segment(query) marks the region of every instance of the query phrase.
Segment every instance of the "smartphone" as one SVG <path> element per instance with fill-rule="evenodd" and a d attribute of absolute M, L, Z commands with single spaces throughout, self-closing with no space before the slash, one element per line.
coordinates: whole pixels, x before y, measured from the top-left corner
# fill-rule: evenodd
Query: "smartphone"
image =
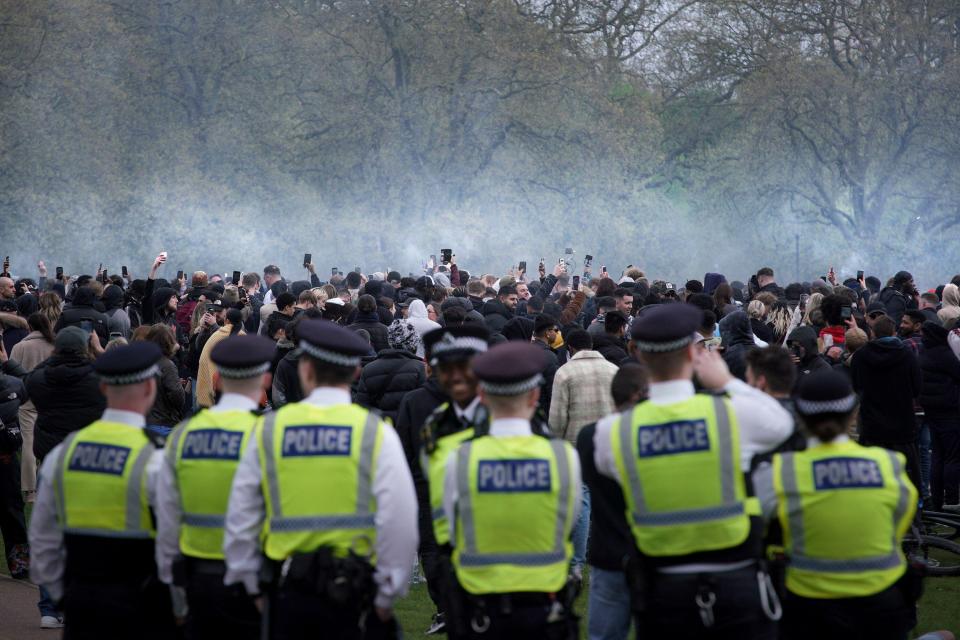
<path fill-rule="evenodd" d="M 177 272 L 176 279 L 178 281 L 182 279 L 184 274 L 182 270 L 178 270 Z"/>
<path fill-rule="evenodd" d="M 821 275 L 821 279 L 825 282 L 829 283 L 829 280 L 827 275 L 823 275 L 822 277 Z"/>
<path fill-rule="evenodd" d="M 214 314 L 218 312 L 221 307 L 213 303 L 206 303 L 205 309 L 207 313 Z"/>
<path fill-rule="evenodd" d="M 452 257 L 452 249 L 441 249 L 441 258 L 442 264 L 450 264 Z"/>
<path fill-rule="evenodd" d="M 59 282 L 63 277 L 63 268 L 62 266 L 58 266 L 57 268 L 56 266 L 56 278 Z"/>
<path fill-rule="evenodd" d="M 558 264 L 562 266 L 566 265 L 565 264 L 563 256 L 558 259 Z"/>
<path fill-rule="evenodd" d="M 592 264 L 593 256 L 588 254 L 584 256 L 584 266 L 585 268 L 589 268 Z"/>
<path fill-rule="evenodd" d="M 80 324 L 80 328 L 88 334 L 94 332 L 94 325 L 93 320 L 89 319 L 81 319 Z"/>
<path fill-rule="evenodd" d="M 334 276 L 338 274 L 338 269 L 335 265 L 331 270 L 331 276 Z"/>
<path fill-rule="evenodd" d="M 864 276 L 864 272 L 863 270 L 859 270 L 857 271 L 857 275 L 856 277 L 858 281 L 863 280 Z"/>
<path fill-rule="evenodd" d="M 428 257 L 430 257 L 430 262 L 429 264 L 430 268 L 435 268 L 437 265 L 437 259 L 435 254 L 432 254 Z"/>
<path fill-rule="evenodd" d="M 571 247 L 567 247 L 566 249 L 565 247 L 565 254 L 567 255 L 571 255 L 573 254 L 573 250 Z"/>
<path fill-rule="evenodd" d="M 303 267 L 306 268 L 312 261 L 312 254 L 308 253 L 305 253 L 304 256 L 303 263 Z"/>
<path fill-rule="evenodd" d="M 234 269 L 233 274 L 232 281 L 234 285 L 240 286 L 242 275 L 240 271 Z"/>
<path fill-rule="evenodd" d="M 101 281 L 105 284 L 109 284 L 110 282 L 107 269 L 104 269 L 101 274 Z"/>
<path fill-rule="evenodd" d="M 580 282 L 580 276 L 575 274 L 572 278 L 572 289 L 573 291 L 577 291 L 579 290 Z"/>
<path fill-rule="evenodd" d="M 527 266 L 527 265 L 526 261 L 520 261 L 519 264 L 519 270 L 525 272 L 526 272 Z"/>
<path fill-rule="evenodd" d="M 852 315 L 852 310 L 851 306 L 843 306 L 841 309 L 841 317 L 845 320 L 849 319 Z"/>
<path fill-rule="evenodd" d="M 129 275 L 127 266 L 123 265 L 122 266 L 122 276 L 124 277 L 128 277 L 128 275 Z"/>
<path fill-rule="evenodd" d="M 605 265 L 601 265 L 601 273 L 605 275 L 607 272 L 607 268 Z"/>
<path fill-rule="evenodd" d="M 801 310 L 805 310 L 808 301 L 810 296 L 810 295 L 805 293 L 801 295 L 799 303 L 800 304 L 800 308 Z"/>
<path fill-rule="evenodd" d="M 822 340 L 824 351 L 832 347 L 834 343 L 832 334 L 826 333 L 822 335 Z"/>

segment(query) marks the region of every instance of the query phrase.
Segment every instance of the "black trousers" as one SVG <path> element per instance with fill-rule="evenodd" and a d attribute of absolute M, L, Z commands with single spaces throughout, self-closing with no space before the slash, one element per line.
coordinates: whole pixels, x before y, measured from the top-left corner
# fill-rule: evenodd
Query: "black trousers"
<path fill-rule="evenodd" d="M 169 588 L 154 578 L 146 584 L 135 582 L 110 583 L 77 579 L 70 580 L 66 587 L 63 609 L 65 621 L 64 640 L 130 640 L 167 640 L 176 636 Z"/>
<path fill-rule="evenodd" d="M 905 640 L 915 624 L 915 608 L 907 602 L 898 584 L 880 593 L 869 597 L 828 600 L 805 598 L 788 593 L 784 605 L 784 615 L 781 627 L 781 638 L 787 640 Z"/>
<path fill-rule="evenodd" d="M 260 638 L 261 630 L 260 613 L 241 585 L 233 585 L 228 587 L 223 584 L 223 563 L 206 561 L 188 561 L 188 579 L 186 591 L 189 608 L 186 624 L 186 637 L 191 640 L 223 637 L 238 640 L 256 640 Z"/>
<path fill-rule="evenodd" d="M 928 418 L 926 421 L 930 429 L 932 452 L 930 486 L 931 484 L 931 506 L 933 510 L 941 510 L 944 504 L 960 504 L 960 420 L 947 418 Z"/>
<path fill-rule="evenodd" d="M 637 637 L 701 640 L 773 640 L 776 636 L 776 625 L 763 611 L 756 566 L 740 570 L 708 574 L 657 574 L 652 585 L 646 613 L 637 623 Z M 697 599 L 698 595 L 707 602 L 711 593 L 715 596 L 712 608 L 713 622 L 709 627 L 705 625 Z"/>
<path fill-rule="evenodd" d="M 274 640 L 294 640 L 320 638 L 335 640 L 359 640 L 363 637 L 360 626 L 362 612 L 357 608 L 349 606 L 341 607 L 334 607 L 326 600 L 318 596 L 308 595 L 289 589 L 282 589 L 270 596 L 265 614 L 269 628 L 269 639 Z"/>
<path fill-rule="evenodd" d="M 578 640 L 578 620 L 574 617 L 569 617 L 553 622 L 547 622 L 551 612 L 551 606 L 545 604 L 536 606 L 517 606 L 508 612 L 489 606 L 480 615 L 476 608 L 468 605 L 464 609 L 465 620 L 455 621 L 448 621 L 446 631 L 450 640 Z"/>
<path fill-rule="evenodd" d="M 12 568 L 15 564 L 13 554 L 20 554 L 26 557 L 27 534 L 24 513 L 24 504 L 21 489 L 21 474 L 19 460 L 16 453 L 0 454 L 0 531 L 6 551 L 8 563 Z"/>
<path fill-rule="evenodd" d="M 871 440 L 861 437 L 858 443 L 865 446 L 873 446 L 885 448 L 889 450 L 902 453 L 906 459 L 906 473 L 911 481 L 918 490 L 923 486 L 920 465 L 919 451 L 915 440 L 910 442 L 898 443 L 889 443 Z"/>

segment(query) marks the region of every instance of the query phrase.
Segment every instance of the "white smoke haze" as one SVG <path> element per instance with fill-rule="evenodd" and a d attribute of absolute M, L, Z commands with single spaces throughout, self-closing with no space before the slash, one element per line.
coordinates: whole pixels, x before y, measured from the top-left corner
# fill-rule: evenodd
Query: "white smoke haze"
<path fill-rule="evenodd" d="M 93 0 L 11 0 L 0 7 L 0 254 L 10 256 L 14 275 L 36 277 L 37 260 L 72 274 L 93 274 L 101 263 L 115 274 L 126 264 L 134 277 L 145 277 L 157 252 L 170 254 L 160 276 L 171 280 L 178 269 L 230 275 L 277 264 L 287 279 L 306 279 L 302 254 L 311 253 L 321 280 L 334 268 L 421 274 L 426 259 L 449 247 L 470 274 L 501 273 L 525 260 L 532 275 L 541 256 L 550 271 L 569 246 L 578 271 L 586 254 L 594 255 L 594 276 L 604 264 L 615 278 L 631 263 L 653 278 L 682 283 L 714 271 L 744 282 L 763 265 L 773 267 L 781 284 L 820 277 L 832 266 L 842 280 L 861 270 L 884 281 L 902 268 L 913 272 L 921 289 L 935 287 L 959 272 L 956 203 L 960 201 L 960 63 L 947 29 L 928 33 L 932 61 L 924 70 L 879 68 L 864 52 L 861 64 L 872 81 L 832 68 L 820 47 L 828 37 L 792 16 L 773 30 L 754 24 L 719 32 L 715 26 L 763 17 L 728 11 L 729 2 L 698 1 L 651 33 L 677 3 L 649 2 L 639 11 L 606 16 L 631 36 L 610 51 L 600 45 L 594 3 L 489 2 L 245 3 L 104 3 Z M 870 43 L 897 26 L 870 19 L 871 3 L 857 3 L 858 23 L 882 31 L 847 34 L 855 42 Z M 890 112 L 863 111 L 855 124 L 842 119 L 848 105 L 902 105 Z M 749 38 L 790 28 L 808 35 L 761 43 Z M 774 19 L 782 4 L 770 0 L 767 15 Z M 960 25 L 960 7 L 942 20 Z M 564 21 L 544 8 L 563 5 Z M 767 67 L 763 51 L 781 55 Z M 908 135 L 903 123 L 920 122 Z"/>

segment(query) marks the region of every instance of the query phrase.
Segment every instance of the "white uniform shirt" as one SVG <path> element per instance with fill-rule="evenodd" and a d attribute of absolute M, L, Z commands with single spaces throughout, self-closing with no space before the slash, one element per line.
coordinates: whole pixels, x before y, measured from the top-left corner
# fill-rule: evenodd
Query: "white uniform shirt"
<path fill-rule="evenodd" d="M 749 471 L 751 461 L 754 455 L 772 450 L 788 438 L 793 431 L 793 417 L 776 399 L 738 379 L 733 379 L 724 388 L 730 399 L 739 426 L 741 455 L 741 469 L 745 472 Z M 616 480 L 620 480 L 610 441 L 610 431 L 619 414 L 612 414 L 598 422 L 594 437 L 595 453 L 595 462 L 599 473 Z M 651 383 L 649 391 L 649 402 L 662 405 L 678 403 L 693 397 L 696 393 L 691 380 L 673 380 L 665 382 Z"/>
<path fill-rule="evenodd" d="M 463 409 L 454 401 L 451 400 L 455 415 L 459 421 L 473 424 L 476 415 L 480 404 L 480 399 L 478 395 Z"/>
<path fill-rule="evenodd" d="M 408 591 L 413 558 L 418 546 L 417 502 L 413 482 L 402 446 L 396 432 L 387 423 L 381 422 L 383 434 L 373 485 L 376 508 L 375 518 L 377 567 L 374 578 L 379 588 L 374 602 L 377 607 L 388 608 Z M 258 592 L 258 574 L 261 562 L 259 537 L 265 516 L 265 505 L 261 485 L 262 476 L 258 454 L 258 438 L 251 438 L 239 464 L 234 480 L 227 513 L 224 544 L 227 570 L 224 581 L 227 585 L 242 582 L 250 595 Z M 348 390 L 320 386 L 309 394 L 303 402 L 321 407 L 351 403 Z"/>
<path fill-rule="evenodd" d="M 168 456 L 164 455 L 157 479 L 157 506 L 156 511 L 157 523 L 156 556 L 159 579 L 168 584 L 172 584 L 172 563 L 180 553 L 179 542 L 179 531 L 181 523 L 182 511 L 179 490 L 175 474 L 175 466 Z M 224 393 L 217 404 L 209 410 L 214 413 L 234 410 L 252 411 L 257 409 L 257 403 L 248 397 L 233 393 Z"/>
<path fill-rule="evenodd" d="M 456 506 L 459 497 L 457 472 L 458 464 L 458 457 L 455 450 L 448 457 L 444 481 L 444 494 L 443 503 L 450 530 L 450 540 L 455 542 Z M 489 436 L 496 437 L 533 436 L 529 420 L 517 418 L 492 420 Z M 571 486 L 574 492 L 573 511 L 570 515 L 570 522 L 576 523 L 581 508 L 582 494 L 581 474 L 578 456 L 574 455 L 572 459 L 572 473 L 570 478 Z M 518 526 L 523 527 L 522 521 L 518 520 Z"/>
<path fill-rule="evenodd" d="M 41 464 L 37 495 L 29 528 L 29 540 L 31 551 L 30 581 L 45 587 L 55 602 L 63 596 L 63 580 L 66 558 L 64 543 L 63 523 L 59 521 L 56 497 L 53 486 L 57 463 L 63 446 L 62 442 L 52 449 Z M 109 408 L 104 411 L 101 420 L 128 425 L 132 428 L 142 429 L 145 425 L 144 416 L 137 413 Z M 156 450 L 148 461 L 146 468 L 148 503 L 156 505 L 155 487 L 158 470 L 163 457 L 163 450 Z"/>

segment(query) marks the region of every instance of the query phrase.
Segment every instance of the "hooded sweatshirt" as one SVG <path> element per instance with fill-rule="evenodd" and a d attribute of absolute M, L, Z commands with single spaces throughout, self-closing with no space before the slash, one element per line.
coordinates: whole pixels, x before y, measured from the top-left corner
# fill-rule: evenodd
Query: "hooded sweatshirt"
<path fill-rule="evenodd" d="M 422 300 L 418 299 L 413 299 L 409 306 L 407 319 L 413 326 L 422 339 L 425 334 L 435 329 L 440 328 L 441 325 L 429 319 L 427 315 L 426 306 Z M 418 357 L 424 357 L 422 343 L 417 352 Z"/>
<path fill-rule="evenodd" d="M 913 402 L 921 393 L 921 371 L 917 357 L 897 337 L 885 337 L 870 341 L 853 355 L 851 366 L 851 378 L 854 389 L 860 396 L 861 441 L 868 445 L 888 443 L 892 444 L 913 442 L 916 432 L 916 421 Z"/>
<path fill-rule="evenodd" d="M 960 289 L 954 284 L 950 283 L 944 287 L 942 299 L 942 307 L 937 313 L 938 317 L 945 325 L 960 318 Z"/>
<path fill-rule="evenodd" d="M 730 374 L 744 381 L 746 368 L 745 356 L 755 345 L 750 320 L 746 313 L 739 311 L 725 316 L 720 323 L 720 331 L 723 345 L 727 348 L 722 355 L 730 370 Z"/>

